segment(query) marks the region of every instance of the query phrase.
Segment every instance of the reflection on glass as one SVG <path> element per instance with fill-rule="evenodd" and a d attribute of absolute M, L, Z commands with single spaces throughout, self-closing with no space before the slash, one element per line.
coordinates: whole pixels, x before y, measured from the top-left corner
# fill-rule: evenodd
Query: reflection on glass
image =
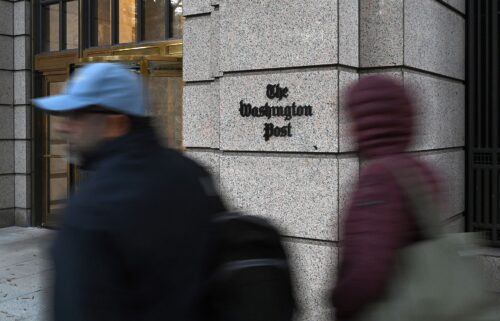
<path fill-rule="evenodd" d="M 119 43 L 126 43 L 135 42 L 136 38 L 136 27 L 137 15 L 136 0 L 119 0 Z"/>
<path fill-rule="evenodd" d="M 183 14 L 183 0 L 170 0 L 172 13 L 172 37 L 178 38 L 182 38 L 183 30 L 184 23 L 185 19 L 182 14 Z"/>
<path fill-rule="evenodd" d="M 148 84 L 149 100 L 151 112 L 154 117 L 154 124 L 164 144 L 172 148 L 180 148 L 182 145 L 182 100 L 183 84 L 182 77 L 151 77 Z"/>
<path fill-rule="evenodd" d="M 78 36 L 79 38 L 78 29 L 78 1 L 70 1 L 66 3 L 66 49 L 73 49 L 78 48 Z"/>
<path fill-rule="evenodd" d="M 42 7 L 43 27 L 44 25 L 43 36 L 44 39 L 43 44 L 43 51 L 56 51 L 60 50 L 59 41 L 59 10 L 60 12 L 59 4 L 52 4 L 50 5 L 46 5 Z"/>
<path fill-rule="evenodd" d="M 61 121 L 60 117 L 48 115 L 48 149 L 46 152 L 46 156 L 48 156 L 48 199 L 49 213 L 57 213 L 64 205 L 69 195 L 70 179 L 69 165 L 66 160 L 66 150 L 67 146 L 65 141 L 55 129 L 57 126 L 57 122 Z M 64 88 L 65 82 L 53 82 L 49 84 L 49 94 L 52 95 L 59 94 Z"/>
<path fill-rule="evenodd" d="M 165 0 L 142 0 L 143 14 L 143 24 L 144 40 L 156 40 L 165 39 Z"/>
<path fill-rule="evenodd" d="M 94 30 L 94 41 L 93 45 L 98 45 L 98 46 L 111 44 L 111 0 L 94 0 L 93 13 L 93 17 L 92 21 Z"/>

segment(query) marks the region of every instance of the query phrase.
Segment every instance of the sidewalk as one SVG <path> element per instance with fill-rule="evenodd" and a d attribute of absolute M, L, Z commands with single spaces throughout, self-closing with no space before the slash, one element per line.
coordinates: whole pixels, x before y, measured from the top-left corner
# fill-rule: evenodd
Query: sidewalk
<path fill-rule="evenodd" d="M 0 321 L 45 321 L 47 318 L 52 280 L 52 271 L 51 262 L 48 255 L 48 249 L 55 232 L 47 229 L 31 228 L 11 227 L 7 228 L 0 228 Z"/>

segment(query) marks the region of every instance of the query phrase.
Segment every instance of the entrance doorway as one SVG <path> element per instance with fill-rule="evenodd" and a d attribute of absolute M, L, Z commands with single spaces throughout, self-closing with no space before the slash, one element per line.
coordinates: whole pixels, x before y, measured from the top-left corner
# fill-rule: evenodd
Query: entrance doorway
<path fill-rule="evenodd" d="M 149 114 L 153 117 L 153 123 L 161 140 L 165 146 L 176 149 L 182 149 L 182 95 L 183 91 L 181 43 L 177 41 L 168 41 L 152 45 L 136 47 L 130 46 L 86 51 L 83 58 L 78 58 L 76 52 L 72 53 L 44 55 L 35 56 L 35 69 L 37 76 L 37 97 L 60 94 L 73 71 L 87 64 L 99 62 L 111 62 L 124 64 L 130 67 L 131 72 L 139 73 L 143 78 L 148 99 Z M 84 175 L 73 165 L 69 164 L 66 152 L 66 142 L 60 137 L 54 129 L 59 118 L 38 110 L 34 110 L 34 127 L 35 133 L 33 161 L 35 165 L 33 187 L 34 221 L 36 225 L 46 227 L 57 228 L 61 220 L 66 202 L 72 191 L 77 189 L 79 182 Z"/>

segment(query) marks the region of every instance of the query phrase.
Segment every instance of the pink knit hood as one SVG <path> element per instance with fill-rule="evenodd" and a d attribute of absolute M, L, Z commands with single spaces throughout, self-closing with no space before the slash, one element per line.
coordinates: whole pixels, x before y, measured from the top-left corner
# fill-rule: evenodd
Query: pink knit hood
<path fill-rule="evenodd" d="M 375 75 L 361 78 L 357 83 L 350 88 L 347 94 L 347 110 L 354 123 L 354 133 L 358 146 L 359 153 L 362 158 L 378 158 L 400 153 L 405 151 L 411 142 L 414 122 L 413 118 L 414 114 L 412 103 L 408 94 L 402 85 L 395 80 L 381 76 Z"/>

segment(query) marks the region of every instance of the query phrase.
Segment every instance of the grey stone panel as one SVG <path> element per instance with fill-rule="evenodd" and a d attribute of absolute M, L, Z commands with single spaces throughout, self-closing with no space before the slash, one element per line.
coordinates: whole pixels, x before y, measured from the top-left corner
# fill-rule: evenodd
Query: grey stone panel
<path fill-rule="evenodd" d="M 212 31 L 211 50 L 212 54 L 211 69 L 211 73 L 213 77 L 220 77 L 224 74 L 221 72 L 220 63 L 221 41 L 221 25 L 220 10 L 215 10 L 217 11 L 212 12 L 211 16 L 212 24 Z"/>
<path fill-rule="evenodd" d="M 0 69 L 8 70 L 12 70 L 13 68 L 13 37 L 0 35 Z"/>
<path fill-rule="evenodd" d="M 31 38 L 28 36 L 15 36 L 14 39 L 14 70 L 23 70 L 31 68 L 31 61 L 30 57 L 31 47 Z"/>
<path fill-rule="evenodd" d="M 183 15 L 186 16 L 200 14 L 206 13 L 210 13 L 213 9 L 211 5 L 211 0 L 188 0 L 184 2 L 183 9 Z"/>
<path fill-rule="evenodd" d="M 0 70 L 0 82 L 3 86 L 0 86 L 0 104 L 8 105 L 12 105 L 13 101 L 13 92 L 14 82 L 13 73 L 12 71 L 8 71 Z"/>
<path fill-rule="evenodd" d="M 403 27 L 403 16 L 404 0 L 389 0 L 385 1 L 361 1 L 360 6 L 360 67 L 371 67 L 403 65 L 403 46 L 404 42 Z"/>
<path fill-rule="evenodd" d="M 13 17 L 14 5 L 12 2 L 3 0 L 1 1 L 0 2 L 0 34 L 7 35 L 12 35 L 13 33 Z"/>
<path fill-rule="evenodd" d="M 465 14 L 466 12 L 466 1 L 464 0 L 443 0 L 443 1 L 456 9 L 461 12 Z"/>
<path fill-rule="evenodd" d="M 337 230 L 338 212 L 338 183 L 337 162 L 335 158 L 276 156 L 266 155 L 267 156 L 230 155 L 222 154 L 220 168 L 221 174 L 221 188 L 231 207 L 255 215 L 265 217 L 273 221 L 281 228 L 284 235 L 298 237 L 325 240 L 336 240 L 338 236 Z"/>
<path fill-rule="evenodd" d="M 325 152 L 338 152 L 338 113 L 337 109 L 338 99 L 338 78 L 336 69 L 323 70 L 290 71 L 249 74 L 241 74 L 225 75 L 221 80 L 221 125 L 220 129 L 221 141 L 221 149 L 226 150 L 267 151 Z M 264 106 L 267 102 L 270 106 L 291 106 L 295 102 L 297 106 L 312 106 L 312 116 L 295 116 L 291 120 L 287 120 L 283 117 L 274 116 L 269 119 L 265 117 L 242 117 L 239 110 L 241 101 L 256 107 Z M 291 137 L 271 137 L 267 142 L 264 137 L 264 130 L 266 122 L 278 127 L 291 125 Z M 288 87 L 288 97 L 281 99 L 269 99 L 266 95 L 267 84 L 278 84 L 282 87 Z"/>
<path fill-rule="evenodd" d="M 20 141 L 15 141 L 14 145 L 15 153 L 15 173 L 20 173 L 25 174 L 31 172 L 31 142 L 23 140 L 18 140 Z"/>
<path fill-rule="evenodd" d="M 340 224 L 338 224 L 339 228 L 338 227 L 339 238 L 342 238 L 344 222 L 347 215 L 350 202 L 357 183 L 359 178 L 360 166 L 359 159 L 354 155 L 344 155 L 338 157 L 339 190 L 339 220 Z"/>
<path fill-rule="evenodd" d="M 31 210 L 27 209 L 21 209 L 17 208 L 16 210 L 15 208 L 15 225 L 17 226 L 26 227 L 31 226 Z"/>
<path fill-rule="evenodd" d="M 411 91 L 414 97 L 416 114 L 416 135 L 412 150 L 423 150 L 456 147 L 460 147 L 465 145 L 465 87 L 462 83 L 441 79 L 423 74 L 408 72 L 404 72 L 404 83 Z"/>
<path fill-rule="evenodd" d="M 338 255 L 339 250 L 335 245 L 316 242 L 310 242 L 290 239 L 286 239 L 285 244 L 288 250 L 295 283 L 297 300 L 300 312 L 296 320 L 299 321 L 328 321 L 332 320 L 333 311 L 329 300 L 330 292 L 333 286 L 337 269 Z"/>
<path fill-rule="evenodd" d="M 31 83 L 30 76 L 31 78 L 31 73 L 27 71 L 15 71 L 14 74 L 14 104 L 19 105 L 25 105 L 30 102 L 31 94 Z"/>
<path fill-rule="evenodd" d="M 444 226 L 444 231 L 447 233 L 460 233 L 465 231 L 465 220 L 464 216 L 461 216 L 457 218 L 447 222 Z"/>
<path fill-rule="evenodd" d="M 15 106 L 14 109 L 14 135 L 16 139 L 29 139 L 31 136 L 31 106 Z"/>
<path fill-rule="evenodd" d="M 0 175 L 0 209 L 10 208 L 14 208 L 15 206 L 14 197 L 15 183 L 14 179 L 14 175 Z"/>
<path fill-rule="evenodd" d="M 4 106 L 0 106 L 0 139 L 11 139 L 14 137 L 14 133 L 13 114 L 14 116 L 13 108 L 11 107 Z"/>
<path fill-rule="evenodd" d="M 354 84 L 359 78 L 359 75 L 356 73 L 343 71 L 339 71 L 339 139 L 339 152 L 350 152 L 356 150 L 356 144 L 355 139 L 352 134 L 352 125 L 351 121 L 348 116 L 346 102 L 346 97 L 348 88 Z"/>
<path fill-rule="evenodd" d="M 31 22 L 30 5 L 30 1 L 18 1 L 14 3 L 14 35 L 21 35 L 30 34 Z"/>
<path fill-rule="evenodd" d="M 10 141 L 6 140 L 7 141 L 0 141 L 0 174 L 9 174 L 14 172 L 14 141 Z"/>
<path fill-rule="evenodd" d="M 459 79 L 465 79 L 465 19 L 433 0 L 405 0 L 404 51 L 404 59 L 405 65 L 437 73 Z"/>
<path fill-rule="evenodd" d="M 17 174 L 15 177 L 15 207 L 22 208 L 31 208 L 31 176 L 27 175 Z"/>
<path fill-rule="evenodd" d="M 15 210 L 13 209 L 3 209 L 1 210 L 0 211 L 0 228 L 11 226 L 15 225 Z"/>
<path fill-rule="evenodd" d="M 359 66 L 359 0 L 338 0 L 339 4 L 339 64 L 357 67 Z"/>
<path fill-rule="evenodd" d="M 184 27 L 183 46 L 183 75 L 184 81 L 197 81 L 212 80 L 212 69 L 211 65 L 213 56 L 211 51 L 212 47 L 213 35 L 211 16 L 209 15 L 202 15 L 204 16 L 187 17 Z"/>
<path fill-rule="evenodd" d="M 219 91 L 219 81 L 212 82 L 187 84 L 184 88 L 183 119 L 183 145 L 186 147 L 204 147 L 219 148 L 219 128 L 220 114 Z"/>
<path fill-rule="evenodd" d="M 465 211 L 465 152 L 462 150 L 453 150 L 447 151 L 431 152 L 420 154 L 419 157 L 430 164 L 434 169 L 436 173 L 441 180 L 441 187 L 446 205 L 442 213 L 440 214 L 443 221 Z"/>
<path fill-rule="evenodd" d="M 222 71 L 253 70 L 257 69 L 334 64 L 338 62 L 338 23 L 337 0 L 318 0 L 306 5 L 303 0 L 263 0 L 251 3 L 247 0 L 224 1 L 221 5 L 222 30 L 221 39 L 221 57 Z"/>
<path fill-rule="evenodd" d="M 366 77 L 372 75 L 376 75 L 388 77 L 392 78 L 397 81 L 403 83 L 403 69 L 399 67 L 398 68 L 394 68 L 386 69 L 382 71 L 372 72 L 372 71 L 360 73 L 359 77 L 362 78 L 362 77 Z"/>
<path fill-rule="evenodd" d="M 187 150 L 185 153 L 187 157 L 191 158 L 205 168 L 211 175 L 213 177 L 214 183 L 219 190 L 220 188 L 220 155 L 217 151 L 199 150 Z"/>

